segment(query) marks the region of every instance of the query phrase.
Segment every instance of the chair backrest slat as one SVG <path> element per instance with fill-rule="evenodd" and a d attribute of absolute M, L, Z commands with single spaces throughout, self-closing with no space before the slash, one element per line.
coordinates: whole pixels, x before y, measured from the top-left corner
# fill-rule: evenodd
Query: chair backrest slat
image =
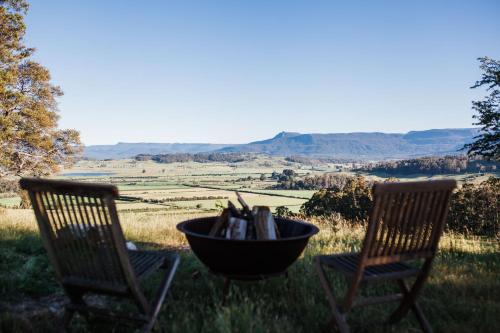
<path fill-rule="evenodd" d="M 388 198 L 386 197 L 382 197 L 381 200 L 377 200 L 374 204 L 374 208 L 372 213 L 373 217 L 374 220 L 378 220 L 382 218 L 385 214 L 386 213 L 383 207 L 385 207 L 385 203 Z M 372 225 L 374 226 L 368 230 L 373 235 L 378 235 L 380 238 L 383 233 L 383 225 L 377 223 L 377 224 Z M 378 249 L 380 245 L 379 243 L 374 243 L 372 247 L 371 248 L 367 247 L 365 248 L 370 252 L 368 255 L 373 257 L 374 253 L 378 253 Z"/>
<path fill-rule="evenodd" d="M 397 213 L 394 217 L 400 222 L 400 226 L 398 231 L 398 228 L 392 228 L 391 235 L 390 244 L 388 244 L 387 249 L 384 253 L 386 255 L 391 255 L 396 253 L 398 249 L 399 239 L 401 239 L 403 234 L 402 230 L 405 226 L 405 218 L 406 212 L 408 208 L 408 193 L 403 193 L 399 194 L 398 193 L 397 202 L 399 202 Z"/>
<path fill-rule="evenodd" d="M 110 286 L 117 290 L 126 290 L 134 280 L 135 275 L 132 269 L 127 255 L 124 237 L 116 213 L 114 199 L 119 195 L 116 187 L 109 185 L 37 179 L 22 179 L 20 183 L 22 188 L 28 191 L 32 202 L 45 246 L 60 278 L 69 281 L 87 281 L 93 285 Z"/>
<path fill-rule="evenodd" d="M 456 186 L 456 180 L 438 180 L 436 181 L 397 183 L 376 183 L 373 188 L 374 204 L 365 239 L 362 254 L 362 259 L 365 265 L 389 263 L 405 260 L 430 257 L 434 254 L 446 219 L 451 193 Z"/>
<path fill-rule="evenodd" d="M 417 222 L 419 219 L 419 215 L 421 212 L 420 207 L 426 204 L 424 202 L 426 198 L 423 193 L 417 193 L 408 199 L 411 207 L 409 215 L 402 230 L 403 236 L 402 234 L 403 241 L 401 244 L 402 249 L 407 247 L 407 246 L 411 247 L 410 245 L 413 241 L 413 235 L 414 237 L 413 231 Z"/>
<path fill-rule="evenodd" d="M 408 226 L 408 221 L 413 207 L 412 202 L 412 198 L 409 193 L 403 193 L 403 199 L 402 203 L 403 207 L 400 212 L 399 219 L 401 221 L 400 232 L 395 234 L 394 241 L 388 254 L 392 255 L 402 246 L 406 233 Z"/>

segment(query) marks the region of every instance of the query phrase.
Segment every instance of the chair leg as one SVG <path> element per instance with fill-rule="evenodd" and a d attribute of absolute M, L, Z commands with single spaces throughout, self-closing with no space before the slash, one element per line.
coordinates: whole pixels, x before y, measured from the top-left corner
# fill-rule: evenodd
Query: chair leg
<path fill-rule="evenodd" d="M 422 330 L 425 332 L 432 332 L 432 328 L 431 327 L 420 306 L 416 300 L 412 303 L 412 308 L 411 308 L 415 315 L 420 325 Z M 410 292 L 410 289 L 407 283 L 402 279 L 397 281 L 403 293 L 406 295 Z"/>
<path fill-rule="evenodd" d="M 83 298 L 83 292 L 67 286 L 63 286 L 64 290 L 65 290 L 66 294 L 70 300 L 70 304 L 66 306 L 62 320 L 61 329 L 60 327 L 61 332 L 66 332 L 76 311 L 70 307 L 72 304 L 81 306 L 86 304 Z"/>
<path fill-rule="evenodd" d="M 152 304 L 153 305 L 152 310 L 150 314 L 149 321 L 142 327 L 141 332 L 150 332 L 153 328 L 156 322 L 157 317 L 159 313 L 169 289 L 179 263 L 179 259 L 180 258 L 176 257 L 170 269 L 165 272 L 165 275 L 161 283 L 155 299 Z"/>
<path fill-rule="evenodd" d="M 226 304 L 227 298 L 229 293 L 231 280 L 227 277 L 225 277 L 224 281 L 222 297 L 222 305 L 225 306 Z"/>
<path fill-rule="evenodd" d="M 387 323 L 391 324 L 399 322 L 408 312 L 414 305 L 419 292 L 420 292 L 430 272 L 430 269 L 432 264 L 432 260 L 427 260 L 423 266 L 420 274 L 417 278 L 413 285 L 405 294 L 405 296 L 400 305 L 392 314 L 389 319 Z M 424 330 L 426 329 L 422 323 L 420 324 Z M 423 315 L 423 314 L 420 309 L 420 314 Z"/>
<path fill-rule="evenodd" d="M 64 313 L 61 324 L 59 328 L 59 332 L 66 332 L 73 317 L 75 312 L 73 309 L 70 309 L 66 308 L 64 312 Z"/>
<path fill-rule="evenodd" d="M 315 257 L 316 267 L 323 288 L 330 305 L 332 312 L 332 318 L 329 323 L 332 328 L 337 327 L 341 333 L 346 333 L 350 331 L 349 327 L 346 321 L 346 315 L 341 312 L 339 307 L 336 302 L 333 293 L 330 283 L 322 266 L 320 257 Z"/>

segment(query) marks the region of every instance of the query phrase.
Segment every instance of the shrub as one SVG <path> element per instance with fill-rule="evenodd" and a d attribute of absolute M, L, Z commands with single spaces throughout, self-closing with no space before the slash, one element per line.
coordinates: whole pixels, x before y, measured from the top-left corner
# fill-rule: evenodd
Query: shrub
<path fill-rule="evenodd" d="M 470 183 L 464 183 L 462 187 L 452 195 L 448 217 L 446 226 L 448 230 L 461 233 L 500 238 L 500 179 L 492 177 L 478 185 Z M 371 188 L 363 177 L 359 176 L 354 178 L 349 178 L 345 186 L 341 188 L 325 189 L 316 192 L 309 201 L 303 204 L 300 211 L 307 216 L 329 216 L 339 213 L 343 218 L 355 221 L 366 220 L 372 204 Z"/>
<path fill-rule="evenodd" d="M 323 189 L 315 193 L 310 200 L 304 203 L 301 208 L 301 212 L 308 216 L 327 216 L 335 213 L 339 213 L 345 218 L 355 220 L 365 220 L 372 203 L 371 189 L 366 179 L 360 175 L 355 177 L 349 177 L 343 187 L 334 187 L 330 189 Z"/>
<path fill-rule="evenodd" d="M 472 234 L 500 238 L 500 223 L 499 219 L 500 209 L 500 178 L 491 177 L 477 186 L 471 183 L 466 183 L 456 192 L 452 195 L 450 211 L 448 217 L 447 229 L 466 234 Z"/>
<path fill-rule="evenodd" d="M 277 206 L 275 210 L 275 215 L 281 217 L 286 217 L 293 216 L 293 213 L 288 207 L 284 206 Z"/>

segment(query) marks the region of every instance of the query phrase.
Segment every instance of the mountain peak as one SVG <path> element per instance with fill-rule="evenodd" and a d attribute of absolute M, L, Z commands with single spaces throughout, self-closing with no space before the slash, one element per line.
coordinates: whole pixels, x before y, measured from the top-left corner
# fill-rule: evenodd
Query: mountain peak
<path fill-rule="evenodd" d="M 273 139 L 275 139 L 288 138 L 296 136 L 301 135 L 301 133 L 295 132 L 288 132 L 282 131 L 272 138 Z"/>

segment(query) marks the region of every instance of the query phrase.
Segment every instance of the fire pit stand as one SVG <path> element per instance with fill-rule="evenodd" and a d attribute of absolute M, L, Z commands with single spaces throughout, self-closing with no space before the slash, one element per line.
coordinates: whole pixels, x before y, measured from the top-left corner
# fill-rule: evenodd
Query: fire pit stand
<path fill-rule="evenodd" d="M 278 276 L 288 276 L 287 271 L 290 265 L 294 263 L 307 245 L 309 238 L 319 232 L 318 228 L 310 223 L 278 217 L 275 219 L 281 238 L 274 240 L 238 240 L 209 236 L 212 225 L 217 221 L 217 217 L 208 217 L 185 221 L 178 224 L 177 229 L 185 234 L 192 250 L 201 262 L 208 267 L 211 272 L 224 278 L 223 296 L 225 298 L 229 290 L 231 280 L 248 281 L 260 280 Z"/>
<path fill-rule="evenodd" d="M 213 275 L 220 276 L 224 279 L 224 283 L 222 295 L 222 304 L 225 305 L 229 291 L 230 285 L 232 280 L 237 281 L 251 282 L 256 281 L 265 280 L 270 278 L 279 277 L 284 277 L 286 282 L 285 281 L 287 288 L 289 285 L 289 275 L 287 270 L 279 273 L 268 274 L 256 276 L 257 275 L 228 275 L 214 272 L 210 270 Z"/>

